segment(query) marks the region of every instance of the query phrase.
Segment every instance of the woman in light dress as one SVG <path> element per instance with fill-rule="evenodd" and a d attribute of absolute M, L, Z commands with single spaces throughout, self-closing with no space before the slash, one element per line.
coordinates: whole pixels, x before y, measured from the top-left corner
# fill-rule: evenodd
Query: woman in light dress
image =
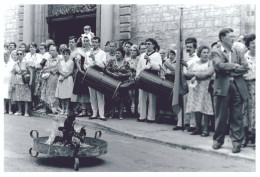
<path fill-rule="evenodd" d="M 66 48 L 62 52 L 63 58 L 60 62 L 59 73 L 58 84 L 56 90 L 55 96 L 60 99 L 62 108 L 60 114 L 63 114 L 68 115 L 69 107 L 69 105 L 73 89 L 73 85 L 74 85 L 72 76 L 74 67 L 74 62 L 68 58 L 70 58 L 70 50 Z"/>
<path fill-rule="evenodd" d="M 190 134 L 193 135 L 199 135 L 199 134 L 203 137 L 209 136 L 209 115 L 213 115 L 213 107 L 212 102 L 209 91 L 209 84 L 211 77 L 214 73 L 214 68 L 212 63 L 209 59 L 210 48 L 207 46 L 203 45 L 198 48 L 197 53 L 197 54 L 200 59 L 199 61 L 195 62 L 189 67 L 187 72 L 187 76 L 192 78 L 191 81 L 189 89 L 188 98 L 186 108 L 186 113 L 190 113 L 195 112 L 195 116 L 196 126 L 195 130 Z M 203 127 L 201 126 L 202 120 L 202 115 L 204 119 L 204 123 Z"/>
<path fill-rule="evenodd" d="M 24 102 L 25 109 L 24 112 L 24 116 L 29 117 L 28 110 L 28 102 L 32 101 L 31 94 L 32 76 L 32 72 L 31 68 L 28 64 L 28 63 L 24 61 L 24 51 L 21 49 L 17 49 L 16 52 L 17 57 L 17 61 L 13 67 L 13 72 L 11 85 L 12 87 L 12 101 L 14 101 L 17 103 L 18 107 L 18 112 L 15 113 L 15 115 L 22 115 L 22 102 Z M 24 73 L 30 73 L 30 79 L 29 83 L 24 83 L 23 76 Z"/>

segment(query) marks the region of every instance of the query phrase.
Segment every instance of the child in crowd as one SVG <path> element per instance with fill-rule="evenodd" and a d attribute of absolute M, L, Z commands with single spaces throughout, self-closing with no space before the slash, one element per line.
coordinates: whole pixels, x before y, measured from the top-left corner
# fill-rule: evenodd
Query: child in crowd
<path fill-rule="evenodd" d="M 73 84 L 74 86 L 72 75 L 73 74 L 74 62 L 68 58 L 70 58 L 70 50 L 66 48 L 62 52 L 63 58 L 64 59 L 60 61 L 59 73 L 60 75 L 58 79 L 57 89 L 56 90 L 55 97 L 59 98 L 61 100 L 62 110 L 60 114 L 64 114 L 67 115 L 69 110 L 69 104 L 71 97 L 73 89 Z"/>

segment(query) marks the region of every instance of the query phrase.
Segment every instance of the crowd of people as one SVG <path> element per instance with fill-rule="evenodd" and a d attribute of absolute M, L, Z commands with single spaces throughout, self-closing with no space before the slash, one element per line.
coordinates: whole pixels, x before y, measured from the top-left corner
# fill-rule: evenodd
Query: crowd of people
<path fill-rule="evenodd" d="M 95 36 L 90 26 L 84 26 L 84 33 L 78 38 L 72 35 L 68 39 L 68 44 L 61 44 L 58 48 L 53 40 L 49 39 L 39 44 L 32 42 L 27 46 L 24 42 L 17 48 L 16 43 L 12 42 L 5 46 L 4 59 L 5 64 L 4 71 L 4 86 L 5 90 L 4 101 L 5 113 L 29 117 L 29 110 L 37 111 L 43 114 L 51 113 L 68 115 L 71 111 L 81 117 L 89 117 L 89 119 L 99 119 L 104 121 L 118 117 L 121 121 L 125 117 L 136 117 L 138 122 L 153 123 L 164 117 L 176 118 L 178 124 L 172 130 L 182 130 L 182 116 L 184 116 L 185 129 L 193 135 L 209 136 L 210 130 L 214 131 L 213 142 L 213 149 L 219 149 L 223 145 L 226 132 L 229 128 L 233 146 L 232 153 L 240 152 L 240 147 L 246 147 L 249 142 L 255 143 L 255 40 L 255 33 L 237 38 L 231 28 L 224 28 L 219 33 L 219 41 L 214 42 L 211 46 L 204 45 L 198 46 L 196 38 L 192 37 L 185 39 L 185 46 L 188 57 L 181 61 L 181 72 L 189 92 L 183 96 L 183 110 L 185 114 L 181 116 L 181 111 L 173 111 L 171 99 L 134 87 L 130 90 L 124 89 L 116 92 L 113 97 L 88 86 L 85 76 L 87 70 L 91 67 L 96 66 L 109 76 L 124 83 L 135 81 L 143 70 L 174 83 L 175 77 L 177 53 L 177 44 L 170 44 L 167 49 L 161 49 L 156 40 L 149 38 L 138 45 L 129 41 L 117 42 L 108 40 L 103 51 L 100 47 L 100 38 Z"/>

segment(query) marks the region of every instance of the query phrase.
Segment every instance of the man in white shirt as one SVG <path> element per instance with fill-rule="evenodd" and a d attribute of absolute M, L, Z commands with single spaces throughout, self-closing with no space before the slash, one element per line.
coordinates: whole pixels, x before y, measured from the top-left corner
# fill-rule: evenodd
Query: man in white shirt
<path fill-rule="evenodd" d="M 106 60 L 106 53 L 102 50 L 100 48 L 100 38 L 98 37 L 93 37 L 92 40 L 93 49 L 85 55 L 87 55 L 87 61 L 88 67 L 96 65 L 102 68 L 106 67 L 105 66 Z M 104 94 L 101 93 L 90 87 L 89 86 L 90 100 L 93 113 L 93 115 L 88 119 L 97 119 L 97 115 L 99 111 L 99 115 L 100 119 L 105 121 L 107 120 L 104 115 Z"/>
<path fill-rule="evenodd" d="M 150 69 L 153 71 L 157 71 L 160 69 L 160 65 L 162 65 L 162 62 L 161 57 L 159 53 L 155 51 L 155 47 L 157 46 L 157 42 L 153 39 L 149 37 L 146 41 L 147 53 L 143 53 L 140 57 L 137 68 L 136 72 L 136 76 L 138 76 L 142 70 L 146 69 Z M 156 95 L 153 94 L 148 92 L 141 89 L 139 89 L 139 102 L 140 112 L 140 116 L 138 120 L 140 122 L 144 122 L 146 119 L 147 116 L 147 123 L 151 123 L 155 122 L 156 106 Z M 148 110 L 148 115 L 146 115 L 147 109 L 147 101 L 149 101 Z"/>
<path fill-rule="evenodd" d="M 116 43 L 113 41 L 111 41 L 109 45 L 110 47 L 110 48 L 109 52 L 106 52 L 106 63 L 107 65 L 110 60 L 115 60 L 116 58 L 116 54 L 115 56 L 116 50 Z"/>

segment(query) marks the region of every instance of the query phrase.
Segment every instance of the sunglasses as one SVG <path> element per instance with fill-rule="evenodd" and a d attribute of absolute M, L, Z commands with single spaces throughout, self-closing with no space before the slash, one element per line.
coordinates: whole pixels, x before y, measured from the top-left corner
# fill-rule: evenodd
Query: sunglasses
<path fill-rule="evenodd" d="M 22 55 L 24 54 L 22 53 L 17 53 L 17 56 Z"/>
<path fill-rule="evenodd" d="M 146 43 L 146 45 L 152 45 L 152 43 Z"/>

